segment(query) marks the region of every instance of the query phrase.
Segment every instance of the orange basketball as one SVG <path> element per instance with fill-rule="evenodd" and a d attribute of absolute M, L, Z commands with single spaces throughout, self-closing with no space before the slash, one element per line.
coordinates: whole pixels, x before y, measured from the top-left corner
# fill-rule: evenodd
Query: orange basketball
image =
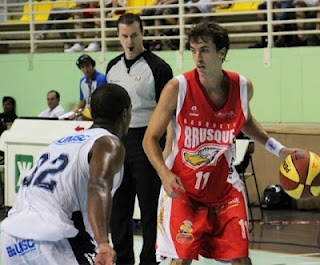
<path fill-rule="evenodd" d="M 281 165 L 279 175 L 281 185 L 287 194 L 296 199 L 304 199 L 316 197 L 320 194 L 320 157 L 316 154 L 312 152 L 304 150 L 298 150 L 287 156 Z"/>
<path fill-rule="evenodd" d="M 86 108 L 81 112 L 82 120 L 87 121 L 92 121 L 91 111 L 90 108 Z"/>

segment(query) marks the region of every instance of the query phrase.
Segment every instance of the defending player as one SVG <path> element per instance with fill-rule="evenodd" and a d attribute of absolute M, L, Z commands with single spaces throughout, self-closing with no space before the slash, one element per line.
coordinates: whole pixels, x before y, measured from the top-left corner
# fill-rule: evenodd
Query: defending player
<path fill-rule="evenodd" d="M 84 260 L 72 248 L 67 238 L 74 238 L 78 232 L 71 218 L 73 212 L 80 211 L 83 217 L 86 231 L 94 238 L 97 246 L 98 253 L 95 259 L 95 264 L 104 265 L 114 265 L 116 258 L 116 253 L 109 244 L 108 238 L 110 213 L 112 205 L 112 196 L 122 181 L 122 175 L 118 173 L 124 161 L 125 149 L 120 139 L 126 135 L 131 117 L 131 102 L 128 93 L 121 86 L 114 84 L 106 84 L 92 93 L 91 108 L 93 124 L 89 129 L 69 134 L 56 140 L 45 149 L 38 160 L 22 182 L 15 205 L 9 212 L 9 216 L 1 223 L 1 250 L 2 264 L 11 265 L 22 264 L 45 265 L 43 264 L 57 265 L 66 264 L 70 265 L 87 264 L 93 264 L 93 257 L 95 253 L 85 253 L 87 260 L 85 264 L 76 260 Z"/>
<path fill-rule="evenodd" d="M 162 180 L 162 190 L 159 198 L 158 215 L 157 251 L 158 262 L 166 257 L 173 258 L 172 264 L 190 265 L 193 260 L 197 260 L 200 255 L 207 258 L 230 262 L 234 265 L 250 265 L 251 261 L 249 257 L 248 223 L 244 193 L 244 187 L 233 165 L 235 158 L 235 142 L 236 136 L 241 130 L 251 138 L 262 144 L 274 154 L 284 158 L 294 150 L 285 147 L 274 139 L 269 137 L 259 124 L 252 116 L 250 111 L 249 102 L 253 95 L 253 87 L 251 82 L 239 74 L 223 70 L 222 65 L 226 57 L 229 47 L 229 39 L 227 31 L 216 23 L 206 21 L 198 24 L 189 31 L 188 42 L 196 68 L 177 77 L 168 82 L 162 93 L 158 104 L 150 120 L 143 142 L 144 150 Z M 173 132 L 172 152 L 167 159 L 163 160 L 158 141 L 164 132 L 171 119 L 173 126 Z"/>

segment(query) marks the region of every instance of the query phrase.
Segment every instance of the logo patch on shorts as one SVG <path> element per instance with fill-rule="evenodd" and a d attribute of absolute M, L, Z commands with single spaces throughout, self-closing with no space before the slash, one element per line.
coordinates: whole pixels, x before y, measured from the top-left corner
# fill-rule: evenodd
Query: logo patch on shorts
<path fill-rule="evenodd" d="M 193 229 L 192 227 L 193 225 L 191 221 L 187 220 L 185 220 L 181 226 L 176 237 L 177 242 L 180 243 L 190 243 L 194 240 L 194 236 L 192 234 Z"/>
<path fill-rule="evenodd" d="M 9 257 L 13 257 L 17 255 L 20 256 L 21 256 L 31 251 L 36 249 L 35 246 L 34 240 L 29 239 L 26 239 L 22 240 L 17 242 L 17 243 L 10 246 L 6 247 L 7 252 Z"/>

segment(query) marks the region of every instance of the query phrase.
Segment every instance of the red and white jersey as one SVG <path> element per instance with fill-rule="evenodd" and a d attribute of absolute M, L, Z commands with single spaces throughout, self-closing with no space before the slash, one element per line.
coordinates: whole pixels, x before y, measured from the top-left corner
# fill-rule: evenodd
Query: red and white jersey
<path fill-rule="evenodd" d="M 197 201 L 209 206 L 217 206 L 224 202 L 228 202 L 228 195 L 232 185 L 241 190 L 243 186 L 239 184 L 239 177 L 233 165 L 236 153 L 235 148 L 235 140 L 246 120 L 248 113 L 247 86 L 247 79 L 233 72 L 223 71 L 229 82 L 229 89 L 226 104 L 218 110 L 214 107 L 212 103 L 200 82 L 198 73 L 195 69 L 176 77 L 179 81 L 179 91 L 177 103 L 176 115 L 173 121 L 173 129 L 174 133 L 173 140 L 172 152 L 166 161 L 167 166 L 180 178 L 186 191 L 190 197 Z"/>

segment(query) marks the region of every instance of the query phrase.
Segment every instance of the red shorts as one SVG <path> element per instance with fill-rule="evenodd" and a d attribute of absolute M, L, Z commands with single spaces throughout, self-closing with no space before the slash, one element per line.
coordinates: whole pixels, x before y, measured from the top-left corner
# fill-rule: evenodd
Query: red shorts
<path fill-rule="evenodd" d="M 159 262 L 167 257 L 177 259 L 187 259 L 198 260 L 200 255 L 206 258 L 226 261 L 239 258 L 248 257 L 249 239 L 248 223 L 246 201 L 243 193 L 233 188 L 230 195 L 233 199 L 218 207 L 208 207 L 193 201 L 186 193 L 176 200 L 168 197 L 162 187 L 159 199 L 158 213 L 157 250 L 157 257 Z"/>

